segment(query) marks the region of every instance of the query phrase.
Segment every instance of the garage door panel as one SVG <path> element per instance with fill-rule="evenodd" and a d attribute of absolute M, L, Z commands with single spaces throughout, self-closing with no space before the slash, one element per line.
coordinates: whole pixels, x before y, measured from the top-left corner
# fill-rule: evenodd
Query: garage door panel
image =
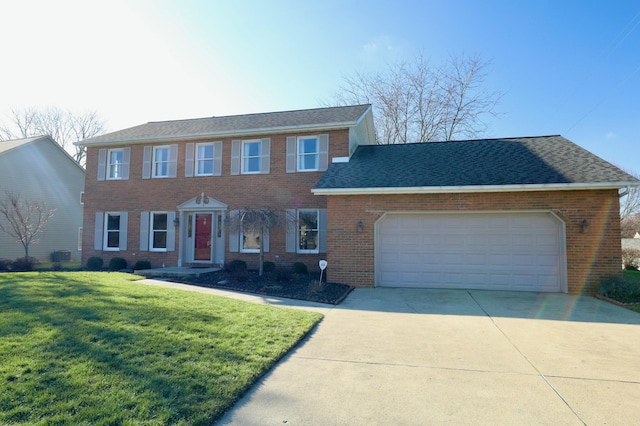
<path fill-rule="evenodd" d="M 377 267 L 376 284 L 383 286 L 405 286 L 416 287 L 502 289 L 537 291 L 560 291 L 562 280 L 563 245 L 562 227 L 559 221 L 550 214 L 542 213 L 509 213 L 503 214 L 473 213 L 469 214 L 395 214 L 386 216 L 379 225 L 376 243 Z"/>

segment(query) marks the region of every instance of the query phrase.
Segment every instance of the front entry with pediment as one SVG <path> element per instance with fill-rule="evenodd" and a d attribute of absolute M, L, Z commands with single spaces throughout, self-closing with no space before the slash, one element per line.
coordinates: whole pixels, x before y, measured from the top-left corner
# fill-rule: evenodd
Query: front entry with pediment
<path fill-rule="evenodd" d="M 178 266 L 186 266 L 190 264 L 199 265 L 223 265 L 225 248 L 224 217 L 227 209 L 227 205 L 202 193 L 200 195 L 192 198 L 178 206 L 180 227 L 180 241 L 179 246 L 180 254 Z"/>

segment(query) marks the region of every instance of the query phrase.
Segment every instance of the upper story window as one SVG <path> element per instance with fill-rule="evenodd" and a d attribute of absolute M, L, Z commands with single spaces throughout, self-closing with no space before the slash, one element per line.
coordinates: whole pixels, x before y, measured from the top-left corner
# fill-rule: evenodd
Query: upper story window
<path fill-rule="evenodd" d="M 291 173 L 313 171 L 324 171 L 328 168 L 329 158 L 329 134 L 321 134 L 312 136 L 288 136 L 286 139 L 286 172 Z"/>
<path fill-rule="evenodd" d="M 107 179 L 114 180 L 118 179 L 122 179 L 124 156 L 124 149 L 109 149 L 107 159 Z"/>
<path fill-rule="evenodd" d="M 270 173 L 270 138 L 265 138 L 261 139 L 240 141 L 242 140 L 232 140 L 231 175 L 248 174 L 266 174 Z"/>
<path fill-rule="evenodd" d="M 262 141 L 243 141 L 242 146 L 242 174 L 256 173 L 260 173 L 261 169 L 262 145 Z"/>
<path fill-rule="evenodd" d="M 214 158 L 215 148 L 213 143 L 203 143 L 196 145 L 196 176 L 212 176 L 214 168 Z"/>
<path fill-rule="evenodd" d="M 98 152 L 97 181 L 110 180 L 129 180 L 130 147 L 108 149 L 102 147 Z"/>
<path fill-rule="evenodd" d="M 319 146 L 317 137 L 313 136 L 314 137 L 299 137 L 297 142 L 298 144 L 298 167 L 297 165 L 298 171 L 317 171 L 319 166 Z"/>
<path fill-rule="evenodd" d="M 169 177 L 170 150 L 170 146 L 161 146 L 159 147 L 154 147 L 153 154 L 153 177 L 157 178 L 160 177 Z"/>

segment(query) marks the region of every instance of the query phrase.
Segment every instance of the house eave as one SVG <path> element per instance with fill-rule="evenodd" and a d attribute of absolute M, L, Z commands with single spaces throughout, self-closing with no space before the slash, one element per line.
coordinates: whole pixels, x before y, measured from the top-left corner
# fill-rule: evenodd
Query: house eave
<path fill-rule="evenodd" d="M 591 190 L 618 189 L 631 186 L 636 187 L 640 186 L 640 182 L 602 182 L 600 183 L 580 183 L 536 184 L 494 185 L 443 186 L 403 187 L 348 188 L 315 188 L 310 191 L 315 195 L 385 195 L 408 194 L 463 193 L 492 192 L 511 192 L 544 191 L 583 190 Z"/>
<path fill-rule="evenodd" d="M 152 143 L 166 143 L 178 141 L 193 141 L 242 136 L 258 136 L 281 133 L 289 133 L 298 131 L 311 132 L 330 131 L 355 127 L 359 121 L 354 121 L 342 122 L 327 124 L 305 125 L 300 125 L 260 128 L 228 131 L 210 132 L 199 134 L 184 134 L 136 138 L 106 139 L 95 141 L 82 141 L 76 142 L 73 144 L 80 146 L 114 145 L 127 144 Z"/>

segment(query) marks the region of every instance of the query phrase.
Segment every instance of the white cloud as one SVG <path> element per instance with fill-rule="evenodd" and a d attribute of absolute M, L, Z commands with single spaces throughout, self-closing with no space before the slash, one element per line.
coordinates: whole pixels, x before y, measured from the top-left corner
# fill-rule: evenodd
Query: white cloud
<path fill-rule="evenodd" d="M 612 140 L 617 139 L 618 135 L 616 133 L 612 132 L 608 132 L 607 134 L 606 132 L 605 138 L 608 140 Z"/>

